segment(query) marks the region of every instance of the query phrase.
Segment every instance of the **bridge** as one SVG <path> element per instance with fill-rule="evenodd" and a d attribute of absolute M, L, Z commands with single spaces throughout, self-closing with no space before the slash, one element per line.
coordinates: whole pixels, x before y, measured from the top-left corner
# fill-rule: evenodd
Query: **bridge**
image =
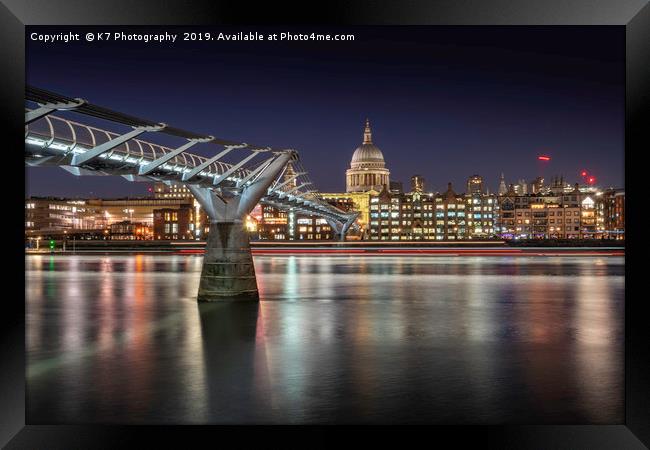
<path fill-rule="evenodd" d="M 82 98 L 72 98 L 28 85 L 26 89 L 25 136 L 25 164 L 32 167 L 58 166 L 77 176 L 120 176 L 131 182 L 148 182 L 155 181 L 184 184 L 207 214 L 210 224 L 197 299 L 201 301 L 216 301 L 230 299 L 258 299 L 258 292 L 248 235 L 244 228 L 244 219 L 259 202 L 279 209 L 324 218 L 341 240 L 355 223 L 359 213 L 342 211 L 322 199 L 294 149 L 276 148 L 228 140 L 187 131 L 165 124 L 135 117 L 92 104 Z M 182 145 L 172 147 L 138 139 L 143 134 L 174 140 L 182 139 Z M 200 146 L 208 147 L 209 157 L 187 151 Z M 97 123 L 107 123 L 111 129 L 98 128 Z M 73 121 L 69 116 L 80 116 L 79 121 Z"/>

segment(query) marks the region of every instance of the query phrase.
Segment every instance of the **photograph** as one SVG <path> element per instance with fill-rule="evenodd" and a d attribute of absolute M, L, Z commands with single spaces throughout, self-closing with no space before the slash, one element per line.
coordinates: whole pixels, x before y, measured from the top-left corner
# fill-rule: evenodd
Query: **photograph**
<path fill-rule="evenodd" d="M 551 423 L 618 424 L 623 422 L 623 355 L 625 205 L 624 174 L 624 31 L 620 28 L 350 27 L 331 33 L 261 27 L 255 30 L 162 28 L 86 28 L 28 27 L 26 48 L 25 219 L 26 279 L 27 418 L 34 423 L 285 423 Z"/>
<path fill-rule="evenodd" d="M 454 427 L 453 433 L 479 429 L 490 448 L 647 448 L 647 356 L 636 330 L 645 315 L 638 309 L 639 294 L 630 295 L 630 256 L 639 254 L 635 243 L 639 201 L 626 212 L 626 191 L 638 196 L 643 175 L 631 174 L 630 147 L 642 152 L 649 140 L 638 113 L 646 108 L 648 67 L 637 63 L 635 48 L 648 60 L 650 44 L 628 25 L 597 21 L 534 22 L 413 21 L 409 7 L 393 22 L 352 20 L 296 21 L 222 20 L 166 20 L 172 9 L 144 21 L 36 19 L 18 27 L 20 44 L 11 50 L 22 73 L 7 90 L 24 142 L 23 236 L 24 298 L 14 323 L 25 347 L 4 343 L 4 351 L 20 352 L 20 391 L 13 391 L 25 401 L 16 412 L 24 425 L 6 448 L 122 448 L 142 426 L 170 433 L 170 425 L 193 425 L 175 430 L 187 436 L 199 430 L 246 429 L 346 425 Z M 639 4 L 646 20 L 650 25 L 650 7 Z M 24 111 L 14 110 L 21 94 Z"/>

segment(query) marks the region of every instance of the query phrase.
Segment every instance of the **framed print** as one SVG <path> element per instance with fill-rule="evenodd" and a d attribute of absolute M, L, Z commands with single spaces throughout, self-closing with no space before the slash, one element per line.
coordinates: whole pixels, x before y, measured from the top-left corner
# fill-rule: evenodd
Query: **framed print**
<path fill-rule="evenodd" d="M 159 441 L 172 446 L 228 434 L 244 443 L 263 434 L 288 442 L 293 436 L 320 435 L 325 443 L 340 425 L 363 425 L 362 432 L 383 441 L 414 434 L 497 448 L 645 448 L 650 440 L 646 317 L 643 299 L 640 201 L 644 167 L 640 159 L 649 143 L 646 122 L 650 73 L 650 8 L 646 1 L 598 2 L 337 2 L 293 8 L 241 5 L 230 2 L 4 1 L 0 7 L 3 60 L 2 104 L 6 125 L 6 197 L 26 215 L 10 229 L 7 286 L 19 285 L 3 317 L 2 444 L 8 448 L 120 447 Z"/>

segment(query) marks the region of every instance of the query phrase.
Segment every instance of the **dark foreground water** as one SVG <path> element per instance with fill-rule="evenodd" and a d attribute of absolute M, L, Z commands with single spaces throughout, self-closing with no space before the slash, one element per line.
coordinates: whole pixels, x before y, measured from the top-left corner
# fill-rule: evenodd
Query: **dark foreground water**
<path fill-rule="evenodd" d="M 196 304 L 202 256 L 30 256 L 26 257 L 27 345 L 27 423 L 382 423 L 405 422 L 454 423 L 623 423 L 624 265 L 620 257 L 469 257 L 287 256 L 254 258 L 262 300 L 259 304 Z"/>

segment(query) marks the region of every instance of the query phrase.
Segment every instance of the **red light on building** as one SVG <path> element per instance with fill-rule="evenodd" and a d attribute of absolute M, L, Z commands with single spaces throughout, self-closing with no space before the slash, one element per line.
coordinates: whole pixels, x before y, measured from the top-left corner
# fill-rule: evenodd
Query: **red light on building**
<path fill-rule="evenodd" d="M 595 177 L 592 176 L 588 178 L 588 182 L 591 186 L 592 185 L 594 184 L 596 180 Z"/>
<path fill-rule="evenodd" d="M 549 156 L 543 155 L 539 155 L 537 159 L 541 161 L 550 161 L 551 158 Z"/>
<path fill-rule="evenodd" d="M 587 175 L 587 171 L 583 170 L 581 173 L 582 178 L 583 177 L 586 177 Z"/>

